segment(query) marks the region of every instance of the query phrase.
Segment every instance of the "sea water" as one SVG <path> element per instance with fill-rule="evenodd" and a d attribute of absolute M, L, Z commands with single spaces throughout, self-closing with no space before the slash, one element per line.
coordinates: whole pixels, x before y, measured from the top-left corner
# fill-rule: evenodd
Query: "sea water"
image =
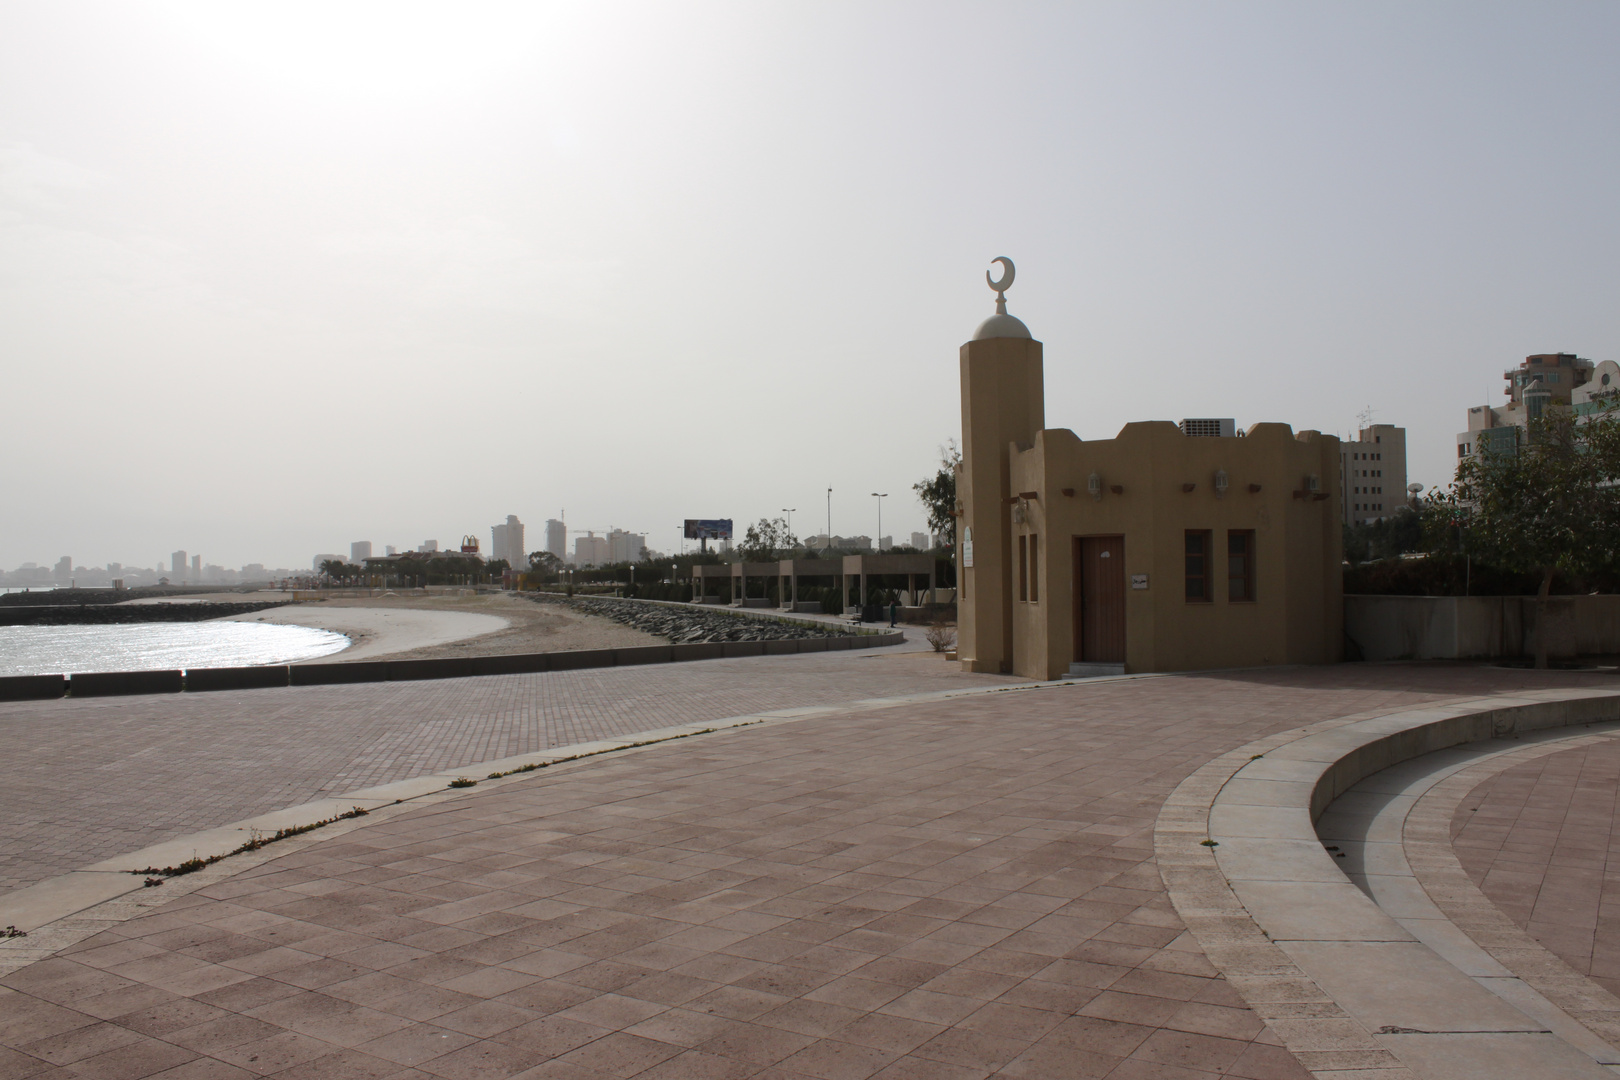
<path fill-rule="evenodd" d="M 350 638 L 331 631 L 293 625 L 221 621 L 185 623 L 147 623 L 127 625 L 48 625 L 0 626 L 0 676 L 14 675 L 151 670 L 282 664 L 331 655 L 349 646 Z"/>

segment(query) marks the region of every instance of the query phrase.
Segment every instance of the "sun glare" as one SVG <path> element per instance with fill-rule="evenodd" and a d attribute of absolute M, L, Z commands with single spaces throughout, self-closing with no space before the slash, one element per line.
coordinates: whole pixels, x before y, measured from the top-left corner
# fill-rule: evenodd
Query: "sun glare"
<path fill-rule="evenodd" d="M 530 5 L 465 7 L 419 4 L 295 4 L 264 5 L 170 4 L 163 8 L 175 33 L 188 40 L 203 58 L 252 80 L 318 95 L 363 100 L 434 96 L 475 89 L 518 65 L 552 52 L 571 31 L 561 10 Z"/>

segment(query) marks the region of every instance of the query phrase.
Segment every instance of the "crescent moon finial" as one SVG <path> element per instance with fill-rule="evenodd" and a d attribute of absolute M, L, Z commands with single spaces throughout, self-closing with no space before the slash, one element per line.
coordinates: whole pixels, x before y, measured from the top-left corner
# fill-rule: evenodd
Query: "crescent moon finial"
<path fill-rule="evenodd" d="M 992 278 L 990 271 L 986 270 L 986 280 L 989 287 L 997 293 L 997 314 L 1006 314 L 1005 292 L 1013 283 L 1016 271 L 1012 259 L 1005 257 L 997 257 L 991 261 L 995 264 L 1001 264 L 1004 272 L 1002 279 L 998 282 Z"/>

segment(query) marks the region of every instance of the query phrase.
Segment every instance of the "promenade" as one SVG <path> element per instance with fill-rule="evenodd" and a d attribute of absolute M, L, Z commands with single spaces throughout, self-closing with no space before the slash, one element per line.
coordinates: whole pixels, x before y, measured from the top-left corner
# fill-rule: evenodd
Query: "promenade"
<path fill-rule="evenodd" d="M 822 706 L 935 691 L 1009 685 L 1018 679 L 962 673 L 916 640 L 896 648 L 462 679 L 32 702 L 0 702 L 0 742 L 9 765 L 0 776 L 0 892 L 168 839 L 328 796 L 513 755 L 671 726 L 788 708 Z"/>
<path fill-rule="evenodd" d="M 120 756 L 145 759 L 116 782 L 138 806 L 159 807 L 168 793 L 197 821 L 213 799 L 237 800 L 213 818 L 593 734 L 888 694 L 896 703 L 765 722 L 566 764 L 401 804 L 233 859 L 93 911 L 95 932 L 0 978 L 0 1077 L 559 1078 L 861 1078 L 1108 1077 L 1112 1080 L 1299 1080 L 1312 1074 L 1292 1051 L 1289 1021 L 1262 1020 L 1178 913 L 1156 857 L 1155 829 L 1172 791 L 1217 758 L 1255 740 L 1338 719 L 1529 691 L 1616 689 L 1613 677 L 1444 665 L 1349 665 L 1117 680 L 994 692 L 1010 681 L 939 673 L 931 656 L 802 656 L 508 679 L 7 706 L 4 731 L 39 749 L 65 733 L 88 759 L 53 758 L 66 816 L 118 802 L 103 789 Z M 1307 1062 L 1319 1077 L 1397 1080 L 1418 1074 L 1327 1048 Z M 945 685 L 972 692 L 944 700 L 902 700 Z M 112 838 L 98 825 L 95 843 L 147 842 L 139 829 Z M 18 865 L 71 869 L 60 857 Z M 1498 792 L 1525 787 L 1507 771 Z"/>

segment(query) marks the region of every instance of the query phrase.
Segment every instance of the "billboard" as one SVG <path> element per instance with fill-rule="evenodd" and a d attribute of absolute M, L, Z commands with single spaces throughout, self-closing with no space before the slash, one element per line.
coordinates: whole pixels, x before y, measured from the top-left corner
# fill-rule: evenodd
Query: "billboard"
<path fill-rule="evenodd" d="M 733 535 L 733 519 L 685 519 L 685 530 L 684 534 L 687 539 L 731 539 Z"/>

